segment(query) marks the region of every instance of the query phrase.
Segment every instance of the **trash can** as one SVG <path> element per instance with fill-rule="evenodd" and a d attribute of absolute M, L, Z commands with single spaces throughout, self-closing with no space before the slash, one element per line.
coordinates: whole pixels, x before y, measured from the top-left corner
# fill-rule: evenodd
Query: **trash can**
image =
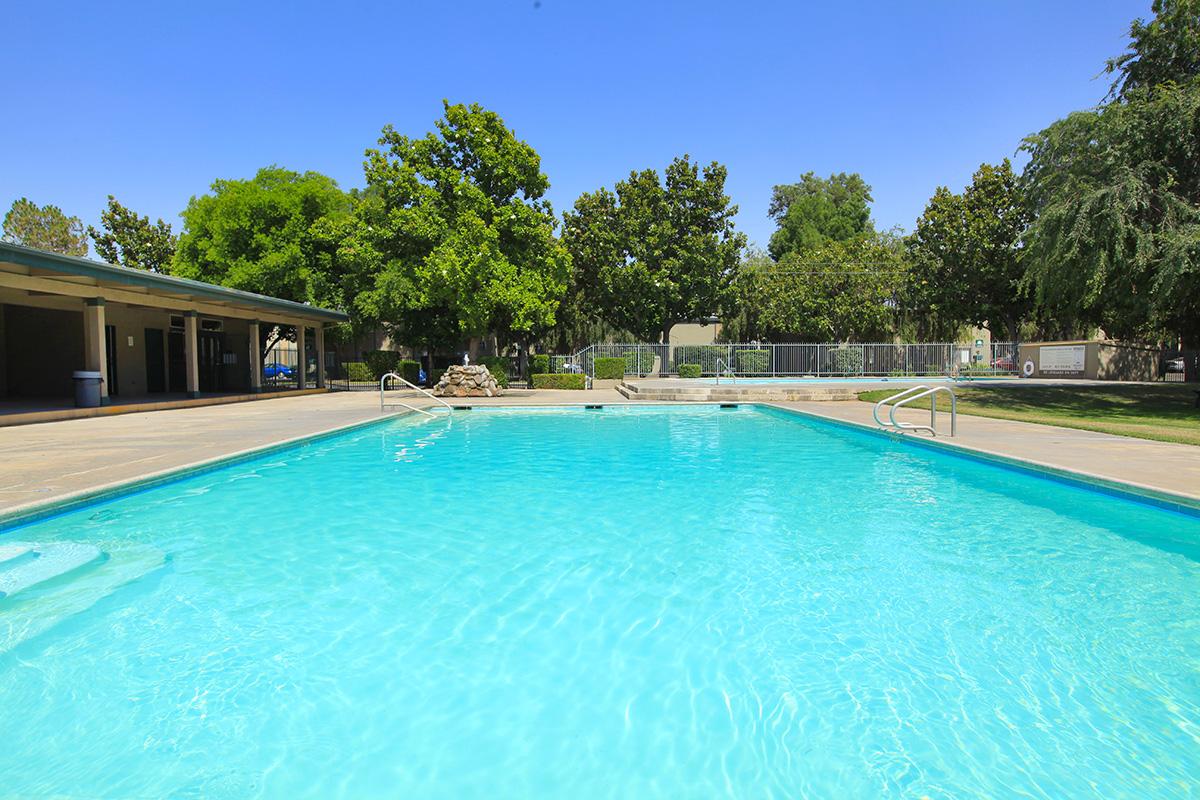
<path fill-rule="evenodd" d="M 86 408 L 92 408 L 101 406 L 101 387 L 102 379 L 100 371 L 74 371 L 73 376 L 75 387 L 75 399 L 77 407 Z"/>

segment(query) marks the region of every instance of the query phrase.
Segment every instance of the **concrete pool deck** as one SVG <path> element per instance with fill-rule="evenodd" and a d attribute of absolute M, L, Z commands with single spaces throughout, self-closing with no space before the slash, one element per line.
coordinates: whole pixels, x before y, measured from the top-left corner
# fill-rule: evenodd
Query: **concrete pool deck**
<path fill-rule="evenodd" d="M 0 428 L 0 522 L 30 513 L 47 504 L 86 498 L 105 490 L 228 457 L 380 418 L 379 397 L 371 391 L 278 398 L 268 401 L 148 412 Z M 1200 502 L 1200 448 L 1027 423 L 960 415 L 958 437 L 936 441 L 993 456 L 1020 460 Z M 451 403 L 477 407 L 498 406 L 592 404 L 630 404 L 615 390 L 569 391 L 511 390 L 502 398 L 463 398 Z M 769 404 L 818 416 L 873 427 L 870 404 L 855 401 L 774 402 Z M 905 410 L 905 421 L 928 421 L 928 412 Z M 427 398 L 412 395 L 402 398 L 416 406 L 431 405 Z"/>

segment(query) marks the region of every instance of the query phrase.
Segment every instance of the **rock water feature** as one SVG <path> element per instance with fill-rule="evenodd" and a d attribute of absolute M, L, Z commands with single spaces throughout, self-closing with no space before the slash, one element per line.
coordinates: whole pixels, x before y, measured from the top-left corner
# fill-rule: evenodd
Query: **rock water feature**
<path fill-rule="evenodd" d="M 484 365 L 451 365 L 446 371 L 432 391 L 435 396 L 468 397 L 495 397 L 501 395 L 501 391 L 495 379 Z"/>

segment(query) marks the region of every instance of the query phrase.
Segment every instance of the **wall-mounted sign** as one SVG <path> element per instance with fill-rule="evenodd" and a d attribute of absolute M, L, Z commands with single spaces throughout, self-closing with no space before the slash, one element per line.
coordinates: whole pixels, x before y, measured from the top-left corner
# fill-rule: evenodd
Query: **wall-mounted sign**
<path fill-rule="evenodd" d="M 1085 368 L 1086 345 L 1065 345 L 1059 346 L 1040 347 L 1038 352 L 1040 373 L 1082 373 Z"/>
<path fill-rule="evenodd" d="M 976 339 L 975 342 L 975 347 L 978 348 L 982 348 L 984 344 L 984 343 L 983 339 Z"/>

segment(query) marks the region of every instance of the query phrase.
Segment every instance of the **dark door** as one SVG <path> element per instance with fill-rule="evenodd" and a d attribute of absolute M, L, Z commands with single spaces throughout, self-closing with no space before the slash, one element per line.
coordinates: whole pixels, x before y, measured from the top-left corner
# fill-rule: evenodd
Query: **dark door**
<path fill-rule="evenodd" d="M 200 331 L 198 336 L 199 388 L 201 392 L 219 392 L 223 390 L 222 371 L 223 333 L 209 331 Z"/>
<path fill-rule="evenodd" d="M 154 393 L 166 392 L 166 380 L 163 329 L 148 328 L 144 330 L 145 344 L 146 372 L 146 386 L 147 392 Z"/>
<path fill-rule="evenodd" d="M 105 354 L 108 378 L 108 384 L 107 389 L 110 396 L 118 395 L 117 348 L 115 325 L 105 325 Z"/>
<path fill-rule="evenodd" d="M 186 365 L 184 335 L 182 331 L 171 330 L 168 335 L 167 341 L 168 353 L 168 371 L 169 391 L 173 393 L 183 393 L 187 391 Z"/>

